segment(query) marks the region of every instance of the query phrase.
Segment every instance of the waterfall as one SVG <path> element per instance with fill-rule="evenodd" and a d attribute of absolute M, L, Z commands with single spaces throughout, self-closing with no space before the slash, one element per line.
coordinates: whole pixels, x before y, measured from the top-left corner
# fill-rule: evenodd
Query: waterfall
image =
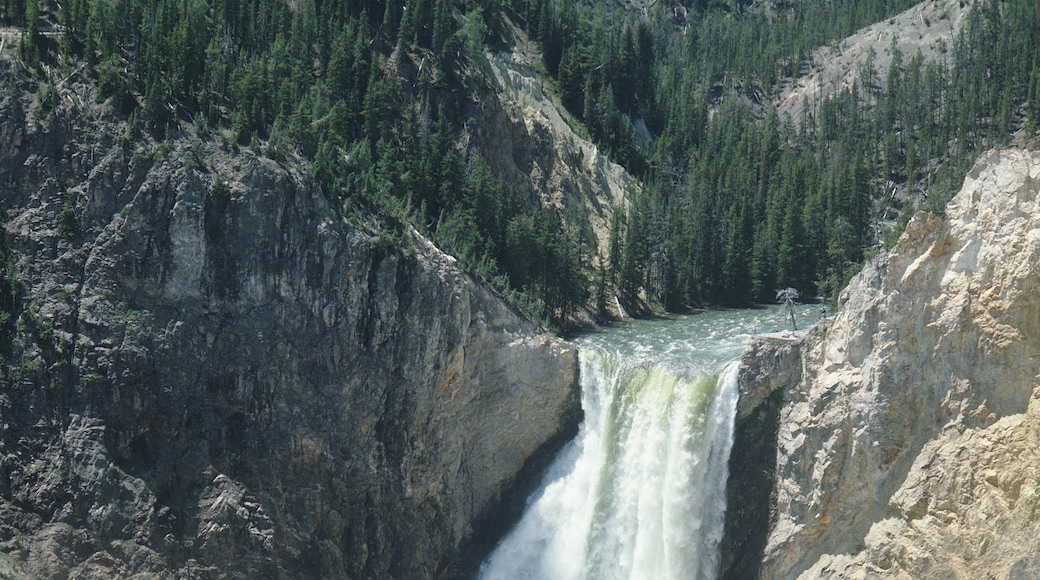
<path fill-rule="evenodd" d="M 481 568 L 480 577 L 486 580 L 544 579 L 559 580 L 596 579 L 709 579 L 717 576 L 718 547 L 723 531 L 729 455 L 733 440 L 733 420 L 737 398 L 737 364 L 731 362 L 719 372 L 714 368 L 677 370 L 674 365 L 658 364 L 643 357 L 597 349 L 582 349 L 581 368 L 585 420 L 576 439 L 563 450 L 550 469 L 540 489 L 533 495 L 520 522 L 503 540 Z"/>

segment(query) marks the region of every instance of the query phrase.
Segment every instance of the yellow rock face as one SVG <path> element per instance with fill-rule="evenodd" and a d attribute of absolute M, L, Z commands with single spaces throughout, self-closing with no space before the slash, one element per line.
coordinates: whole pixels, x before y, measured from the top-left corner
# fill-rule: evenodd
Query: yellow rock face
<path fill-rule="evenodd" d="M 778 440 L 776 504 L 763 566 L 765 578 L 1031 578 L 1040 576 L 1040 506 L 1037 499 L 1040 457 L 1040 153 L 1014 149 L 983 154 L 943 214 L 916 215 L 895 248 L 866 267 L 842 295 L 840 312 L 826 332 L 810 333 L 801 347 L 803 374 L 799 385 L 788 389 Z"/>

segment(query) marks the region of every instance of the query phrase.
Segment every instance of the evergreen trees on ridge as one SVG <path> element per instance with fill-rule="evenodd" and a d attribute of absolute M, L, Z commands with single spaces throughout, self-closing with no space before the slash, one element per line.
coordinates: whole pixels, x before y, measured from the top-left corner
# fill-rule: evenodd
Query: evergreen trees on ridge
<path fill-rule="evenodd" d="M 826 98 L 805 124 L 781 118 L 769 102 L 781 83 L 806 67 L 812 51 L 910 7 L 910 0 L 768 3 L 703 0 L 644 7 L 612 2 L 578 3 L 556 0 L 211 0 L 0 0 L 0 23 L 24 27 L 19 56 L 28 67 L 84 65 L 97 79 L 100 99 L 110 99 L 143 129 L 159 136 L 179 122 L 232 131 L 236 141 L 276 157 L 296 152 L 309 160 L 313 177 L 350 218 L 380 230 L 393 244 L 406 222 L 416 225 L 535 315 L 562 318 L 594 297 L 600 308 L 610 293 L 631 304 L 646 299 L 677 311 L 690 306 L 770 301 L 778 287 L 833 297 L 883 237 L 887 221 L 902 209 L 903 224 L 918 197 L 939 210 L 980 148 L 1006 142 L 1015 130 L 1037 131 L 1040 53 L 1033 2 L 978 0 L 943 62 L 894 52 L 889 71 L 862 70 L 863 83 Z M 553 214 L 524 199 L 514 186 L 494 176 L 478 150 L 457 146 L 466 120 L 466 95 L 479 90 L 479 60 L 486 45 L 501 47 L 515 24 L 537 41 L 560 102 L 595 142 L 643 181 L 643 190 L 615 220 L 606 259 L 588 258 L 593 252 Z M 59 34 L 40 34 L 45 23 Z"/>

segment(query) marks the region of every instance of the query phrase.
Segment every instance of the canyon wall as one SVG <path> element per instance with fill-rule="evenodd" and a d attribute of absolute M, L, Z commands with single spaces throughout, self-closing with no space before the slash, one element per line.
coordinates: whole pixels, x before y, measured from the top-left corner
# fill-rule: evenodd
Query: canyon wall
<path fill-rule="evenodd" d="M 33 110 L 13 95 L 0 93 L 0 174 L 3 233 L 14 290 L 14 316 L 5 323 L 0 398 L 0 576 L 33 578 L 98 577 L 418 578 L 455 577 L 469 570 L 499 526 L 502 503 L 577 428 L 580 412 L 576 349 L 540 331 L 413 230 L 378 238 L 344 221 L 290 161 L 279 163 L 239 148 L 180 133 L 161 143 L 122 139 L 130 129 L 122 118 L 71 87 L 53 112 Z"/>
<path fill-rule="evenodd" d="M 912 219 L 894 249 L 873 259 L 843 292 L 836 317 L 805 334 L 792 357 L 789 344 L 758 339 L 745 352 L 741 378 L 744 407 L 744 416 L 775 415 L 775 423 L 743 421 L 743 425 L 765 425 L 763 435 L 776 441 L 769 450 L 743 458 L 735 451 L 735 474 L 765 465 L 753 476 L 770 491 L 755 490 L 769 507 L 744 520 L 726 539 L 724 554 L 760 554 L 755 563 L 762 578 L 855 578 L 880 576 L 902 578 L 1040 578 L 1040 503 L 1037 498 L 1040 475 L 1040 152 L 1012 148 L 982 155 L 943 214 L 920 213 Z M 751 497 L 737 477 L 730 485 L 731 507 Z"/>

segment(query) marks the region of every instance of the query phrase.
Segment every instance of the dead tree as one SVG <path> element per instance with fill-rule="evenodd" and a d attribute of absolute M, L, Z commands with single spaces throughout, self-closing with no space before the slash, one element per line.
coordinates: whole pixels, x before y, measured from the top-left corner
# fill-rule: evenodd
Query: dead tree
<path fill-rule="evenodd" d="M 782 305 L 782 308 L 791 322 L 793 331 L 797 329 L 794 313 L 794 307 L 799 296 L 798 290 L 789 287 L 777 291 L 776 298 L 777 302 Z"/>

